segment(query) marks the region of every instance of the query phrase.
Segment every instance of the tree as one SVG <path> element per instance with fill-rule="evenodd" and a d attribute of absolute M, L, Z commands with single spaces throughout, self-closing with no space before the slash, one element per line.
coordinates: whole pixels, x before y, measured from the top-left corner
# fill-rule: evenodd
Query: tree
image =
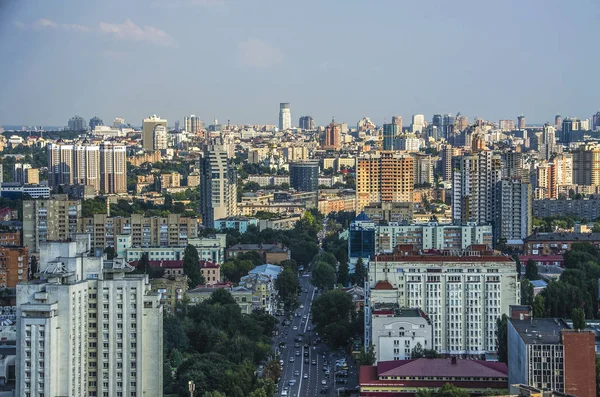
<path fill-rule="evenodd" d="M 359 366 L 366 365 L 372 365 L 375 363 L 376 357 L 374 347 L 371 343 L 367 349 L 366 350 L 364 346 L 362 346 L 359 357 L 358 358 L 358 362 Z"/>
<path fill-rule="evenodd" d="M 337 279 L 338 283 L 343 285 L 345 287 L 348 281 L 349 268 L 347 260 L 342 262 L 340 262 L 338 270 L 338 275 Z"/>
<path fill-rule="evenodd" d="M 435 394 L 435 397 L 470 397 L 470 393 L 467 391 L 463 389 L 457 387 L 449 383 L 447 383 L 439 389 L 438 390 Z"/>
<path fill-rule="evenodd" d="M 136 270 L 145 274 L 148 272 L 150 267 L 149 262 L 148 253 L 144 252 L 141 256 L 138 262 Z"/>
<path fill-rule="evenodd" d="M 534 289 L 532 284 L 529 280 L 525 278 L 525 279 L 521 280 L 520 286 L 521 290 L 521 305 L 527 305 L 531 306 L 533 304 L 534 294 Z"/>
<path fill-rule="evenodd" d="M 417 397 L 434 397 L 434 392 L 428 389 L 418 389 L 415 395 Z"/>
<path fill-rule="evenodd" d="M 278 275 L 278 277 L 275 281 L 275 287 L 278 292 L 280 298 L 284 305 L 284 310 L 289 311 L 294 310 L 298 306 L 299 302 L 297 294 L 300 287 L 297 275 L 291 268 L 287 267 Z"/>
<path fill-rule="evenodd" d="M 514 255 L 513 258 L 515 260 L 516 270 L 518 274 L 519 279 L 521 276 L 522 269 L 522 265 L 519 259 L 518 255 Z"/>
<path fill-rule="evenodd" d="M 529 259 L 526 264 L 526 268 L 525 277 L 529 280 L 536 280 L 540 279 L 538 272 L 537 264 L 536 264 L 534 260 L 530 259 Z"/>
<path fill-rule="evenodd" d="M 501 362 L 507 363 L 508 359 L 508 348 L 507 344 L 508 328 L 508 315 L 504 314 L 497 319 L 497 328 L 496 332 L 498 352 L 498 360 Z"/>
<path fill-rule="evenodd" d="M 218 288 L 213 292 L 212 292 L 210 297 L 207 301 L 208 304 L 212 305 L 216 304 L 225 305 L 231 304 L 235 305 L 236 304 L 235 300 L 229 291 L 223 288 Z"/>
<path fill-rule="evenodd" d="M 114 248 L 115 247 L 109 246 L 105 248 L 104 252 L 107 256 L 107 260 L 112 260 L 117 257 L 117 254 Z"/>
<path fill-rule="evenodd" d="M 334 287 L 336 280 L 336 273 L 333 267 L 329 264 L 325 262 L 316 262 L 312 268 L 312 275 L 311 280 L 312 284 L 318 288 L 326 290 L 332 289 Z"/>
<path fill-rule="evenodd" d="M 313 321 L 316 325 L 316 330 L 327 341 L 333 346 L 337 347 L 345 345 L 353 333 L 353 325 L 351 321 L 354 308 L 352 298 L 342 290 L 332 290 L 319 295 L 313 302 L 311 310 Z"/>
<path fill-rule="evenodd" d="M 195 288 L 196 286 L 205 284 L 205 280 L 200 268 L 200 264 L 198 252 L 196 248 L 192 245 L 188 244 L 184 251 L 183 266 L 183 272 L 188 278 L 188 283 L 190 288 Z"/>
<path fill-rule="evenodd" d="M 244 276 L 248 274 L 255 266 L 251 260 L 242 260 L 235 258 L 224 263 L 221 267 L 221 271 L 225 278 L 230 281 L 234 283 L 239 283 L 240 279 Z"/>
<path fill-rule="evenodd" d="M 280 364 L 278 360 L 277 359 L 273 359 L 273 360 L 268 361 L 264 368 L 264 374 L 265 378 L 270 379 L 274 381 L 277 381 L 280 377 L 282 373 L 282 369 Z"/>
<path fill-rule="evenodd" d="M 423 347 L 420 342 L 417 342 L 417 343 L 412 350 L 411 355 L 411 359 L 421 358 L 425 356 L 424 355 Z"/>
<path fill-rule="evenodd" d="M 535 296 L 533 304 L 533 317 L 536 318 L 541 318 L 545 317 L 546 309 L 545 310 L 544 298 L 542 294 L 539 294 Z"/>
<path fill-rule="evenodd" d="M 366 275 L 366 271 L 363 260 L 362 258 L 358 258 L 358 259 L 355 265 L 354 279 L 354 283 L 360 286 L 363 286 L 365 277 Z"/>
<path fill-rule="evenodd" d="M 572 312 L 571 318 L 573 322 L 573 328 L 581 330 L 585 329 L 586 325 L 585 318 L 585 314 L 583 310 L 579 308 L 575 308 Z"/>

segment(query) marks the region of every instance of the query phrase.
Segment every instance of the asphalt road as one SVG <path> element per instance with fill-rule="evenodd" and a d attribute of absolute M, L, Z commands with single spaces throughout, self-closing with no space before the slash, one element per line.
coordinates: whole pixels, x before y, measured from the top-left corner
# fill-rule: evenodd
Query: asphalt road
<path fill-rule="evenodd" d="M 311 304 L 315 296 L 315 288 L 310 284 L 308 276 L 300 276 L 300 283 L 303 291 L 308 289 L 300 297 L 302 308 L 297 309 L 296 313 L 300 313 L 300 316 L 293 316 L 291 325 L 287 326 L 280 325 L 281 334 L 276 338 L 276 345 L 284 341 L 285 347 L 280 352 L 280 359 L 283 360 L 282 373 L 276 396 L 286 395 L 282 392 L 286 389 L 288 397 L 321 396 L 336 396 L 338 388 L 354 388 L 357 384 L 357 377 L 356 370 L 352 365 L 349 370 L 348 384 L 334 384 L 335 360 L 346 356 L 341 352 L 330 352 L 327 346 L 322 342 L 316 344 L 312 344 L 317 337 L 313 329 L 313 325 L 310 320 L 310 312 Z M 326 376 L 325 365 L 326 360 L 331 374 Z M 320 393 L 323 388 L 327 388 L 327 393 Z M 290 386 L 290 380 L 295 380 L 294 384 Z M 303 338 L 301 342 L 296 342 L 299 337 Z M 284 317 L 279 317 L 280 321 L 284 321 Z M 308 351 L 308 357 L 303 355 Z M 304 363 L 307 358 L 309 363 Z M 316 364 L 311 364 L 314 359 Z M 297 326 L 297 330 L 292 329 Z M 299 347 L 294 346 L 298 343 Z M 290 362 L 291 357 L 294 361 Z"/>

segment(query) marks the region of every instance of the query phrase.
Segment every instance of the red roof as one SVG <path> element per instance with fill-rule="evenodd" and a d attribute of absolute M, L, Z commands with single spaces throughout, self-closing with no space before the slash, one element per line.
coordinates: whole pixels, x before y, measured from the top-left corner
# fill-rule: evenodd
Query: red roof
<path fill-rule="evenodd" d="M 458 359 L 453 364 L 451 359 L 442 358 L 440 359 L 433 359 L 419 358 L 421 359 L 407 360 L 385 361 L 377 363 L 377 372 L 379 377 L 384 376 L 396 376 L 400 377 L 413 376 L 444 377 L 469 377 L 473 376 L 497 378 L 507 377 L 508 371 L 506 364 L 497 362 L 489 362 L 480 360 Z"/>
<path fill-rule="evenodd" d="M 390 282 L 386 280 L 382 280 L 378 281 L 374 289 L 379 290 L 394 290 L 394 288 Z"/>
<path fill-rule="evenodd" d="M 173 269 L 178 269 L 183 268 L 183 260 L 149 260 L 149 267 L 159 267 Z M 213 262 L 202 260 L 200 260 L 200 268 L 219 268 L 219 265 Z M 130 265 L 137 267 L 139 260 L 130 262 Z"/>

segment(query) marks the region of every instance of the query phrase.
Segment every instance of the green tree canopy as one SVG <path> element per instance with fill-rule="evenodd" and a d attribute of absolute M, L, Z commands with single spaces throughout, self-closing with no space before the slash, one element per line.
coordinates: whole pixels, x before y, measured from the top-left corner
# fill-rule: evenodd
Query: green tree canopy
<path fill-rule="evenodd" d="M 542 294 L 537 294 L 539 295 L 535 296 L 532 308 L 534 318 L 541 318 L 545 317 L 546 311 L 545 309 L 544 298 Z"/>
<path fill-rule="evenodd" d="M 285 310 L 288 311 L 294 310 L 299 304 L 299 302 L 297 294 L 300 287 L 297 274 L 291 268 L 287 267 L 278 275 L 278 277 L 275 282 L 275 287 L 278 292 L 280 298 L 284 305 Z"/>
<path fill-rule="evenodd" d="M 521 280 L 520 289 L 521 287 L 521 305 L 527 305 L 531 306 L 533 304 L 534 294 L 534 289 L 532 284 L 527 278 Z"/>
<path fill-rule="evenodd" d="M 573 322 L 573 328 L 581 330 L 585 329 L 586 325 L 585 318 L 585 314 L 583 310 L 579 308 L 575 308 L 572 312 L 571 318 Z"/>
<path fill-rule="evenodd" d="M 312 284 L 318 288 L 326 290 L 332 289 L 336 282 L 336 272 L 332 266 L 326 262 L 319 261 L 313 264 L 312 269 L 312 275 L 311 280 Z"/>
<path fill-rule="evenodd" d="M 496 333 L 498 353 L 498 360 L 501 362 L 507 363 L 508 359 L 508 323 L 508 315 L 504 314 L 497 319 L 497 328 Z"/>
<path fill-rule="evenodd" d="M 183 270 L 184 274 L 188 277 L 188 283 L 190 288 L 195 288 L 196 286 L 206 284 L 200 268 L 200 264 L 198 252 L 196 248 L 192 245 L 188 244 L 184 251 L 183 264 Z"/>
<path fill-rule="evenodd" d="M 213 304 L 227 305 L 231 304 L 232 305 L 236 304 L 235 300 L 232 295 L 229 291 L 223 288 L 218 288 L 213 292 L 212 292 L 210 297 L 207 301 L 208 304 L 215 305 Z"/>
<path fill-rule="evenodd" d="M 355 265 L 354 279 L 354 283 L 360 286 L 364 285 L 364 280 L 366 276 L 366 271 L 363 259 L 359 257 Z"/>
<path fill-rule="evenodd" d="M 240 279 L 244 276 L 248 274 L 255 266 L 251 260 L 234 258 L 227 261 L 221 266 L 221 271 L 224 277 L 228 280 L 234 283 L 239 283 Z"/>
<path fill-rule="evenodd" d="M 537 280 L 541 277 L 539 277 L 537 264 L 531 259 L 529 259 L 526 264 L 526 268 L 525 277 L 529 280 Z"/>
<path fill-rule="evenodd" d="M 354 332 L 354 326 L 352 322 L 354 309 L 352 298 L 342 290 L 334 290 L 325 292 L 317 297 L 313 302 L 311 310 L 313 321 L 316 325 L 316 330 L 327 341 L 333 346 L 342 346 L 347 342 Z"/>

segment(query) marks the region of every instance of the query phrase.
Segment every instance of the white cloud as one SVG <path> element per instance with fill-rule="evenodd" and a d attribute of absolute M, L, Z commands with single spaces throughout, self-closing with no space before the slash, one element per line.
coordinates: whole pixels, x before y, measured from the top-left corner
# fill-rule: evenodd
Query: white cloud
<path fill-rule="evenodd" d="M 26 24 L 21 21 L 15 21 L 14 23 L 17 28 L 23 30 L 26 28 Z"/>
<path fill-rule="evenodd" d="M 163 30 L 150 26 L 141 27 L 135 24 L 130 19 L 126 19 L 122 24 L 113 24 L 105 22 L 100 22 L 99 26 L 102 33 L 111 35 L 118 39 L 125 40 L 146 42 L 162 46 L 174 47 L 178 46 L 177 42 Z"/>
<path fill-rule="evenodd" d="M 239 44 L 239 50 L 241 61 L 247 65 L 258 68 L 269 68 L 279 63 L 284 59 L 280 51 L 269 44 L 258 39 L 251 38 Z"/>
<path fill-rule="evenodd" d="M 90 31 L 90 28 L 86 26 L 77 24 L 61 24 L 60 27 L 65 30 L 69 31 L 86 32 Z"/>
<path fill-rule="evenodd" d="M 35 28 L 41 29 L 50 28 L 57 28 L 58 26 L 56 23 L 50 20 L 45 18 L 42 18 L 38 20 L 33 24 L 34 29 Z"/>
<path fill-rule="evenodd" d="M 32 29 L 36 30 L 53 29 L 61 29 L 65 31 L 70 31 L 85 32 L 90 31 L 89 27 L 83 25 L 75 24 L 60 24 L 46 18 L 41 18 L 31 24 L 26 24 L 20 21 L 16 21 L 15 24 L 16 27 L 22 30 Z"/>

